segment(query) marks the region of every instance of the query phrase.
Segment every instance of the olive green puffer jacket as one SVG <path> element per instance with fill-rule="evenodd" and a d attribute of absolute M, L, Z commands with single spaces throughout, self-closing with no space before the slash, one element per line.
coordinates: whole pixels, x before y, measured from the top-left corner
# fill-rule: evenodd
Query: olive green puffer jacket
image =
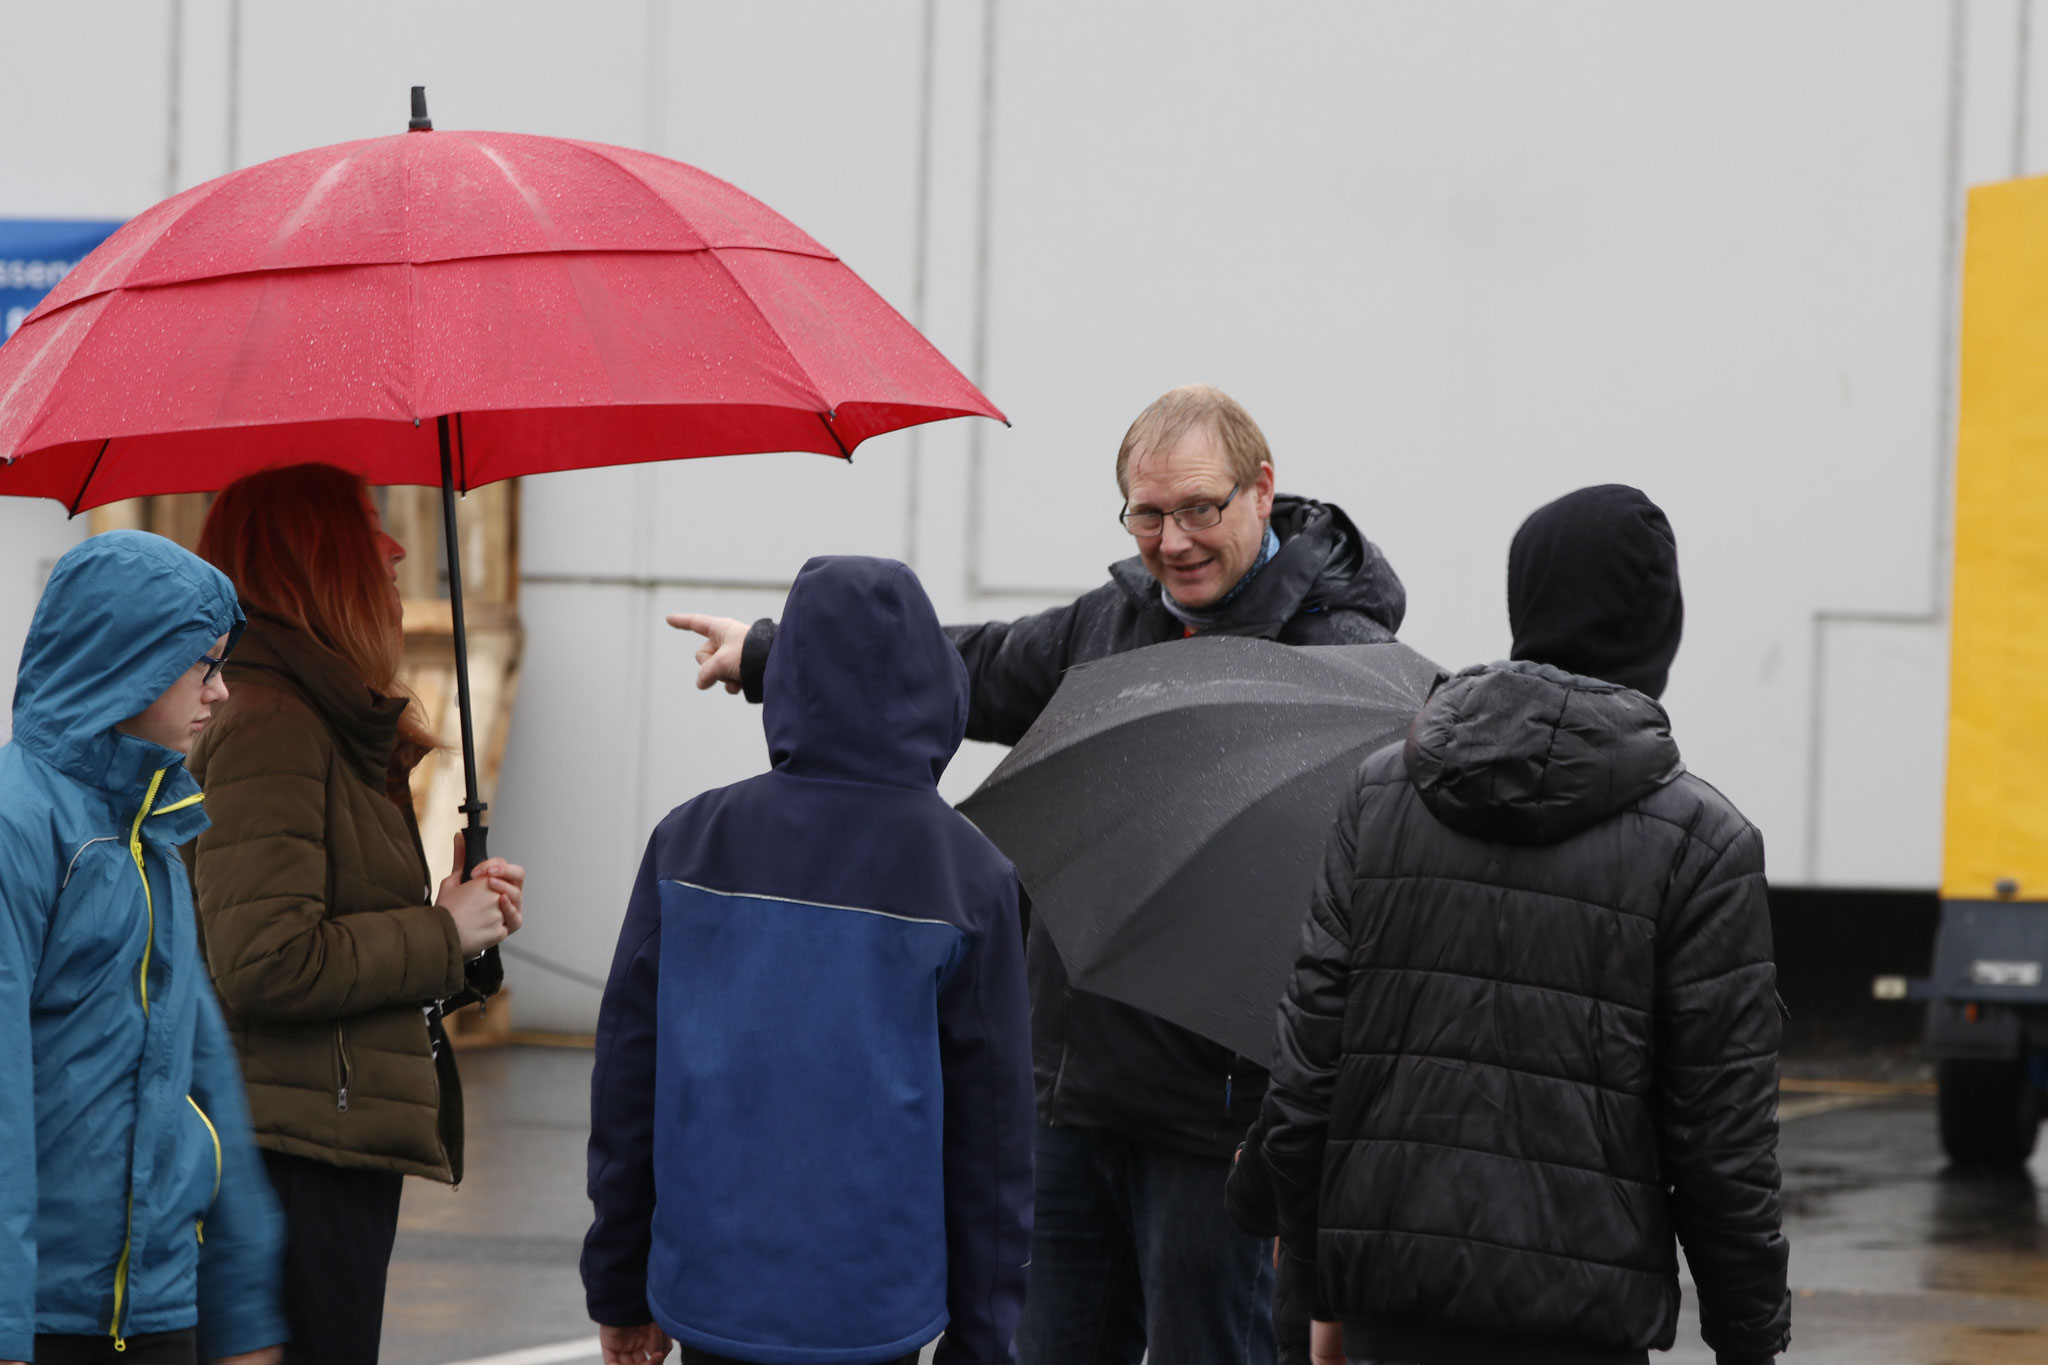
<path fill-rule="evenodd" d="M 367 689 L 335 654 L 296 628 L 254 612 L 226 674 L 231 690 L 189 758 L 214 823 L 190 851 L 206 958 L 240 1055 L 259 1146 L 328 1163 L 459 1181 L 462 1167 L 462 1105 L 453 1059 L 428 1008 L 472 985 L 487 994 L 498 982 L 468 982 L 453 919 L 429 900 L 429 873 L 404 783 L 419 753 L 397 753 L 402 702 Z"/>

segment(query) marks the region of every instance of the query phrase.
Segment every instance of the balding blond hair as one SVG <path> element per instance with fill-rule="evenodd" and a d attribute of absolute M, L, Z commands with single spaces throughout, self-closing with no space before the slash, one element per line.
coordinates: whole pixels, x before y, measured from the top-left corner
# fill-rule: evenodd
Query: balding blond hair
<path fill-rule="evenodd" d="M 1189 432 L 1201 426 L 1214 435 L 1224 450 L 1236 484 L 1244 487 L 1256 479 L 1261 466 L 1273 463 L 1270 449 L 1262 431 L 1241 404 L 1211 384 L 1197 383 L 1174 388 L 1153 401 L 1132 423 L 1119 446 L 1115 471 L 1120 491 L 1128 497 L 1128 467 L 1134 457 L 1171 450 Z"/>

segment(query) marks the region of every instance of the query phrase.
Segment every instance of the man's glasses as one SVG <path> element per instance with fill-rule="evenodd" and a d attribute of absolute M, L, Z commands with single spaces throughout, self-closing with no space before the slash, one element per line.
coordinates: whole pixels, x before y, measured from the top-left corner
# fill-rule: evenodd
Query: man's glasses
<path fill-rule="evenodd" d="M 212 684 L 222 671 L 228 661 L 226 657 L 216 657 L 204 654 L 198 662 L 206 665 L 206 671 L 202 680 L 202 687 Z"/>
<path fill-rule="evenodd" d="M 1193 532 L 1210 528 L 1220 524 L 1224 511 L 1241 491 L 1240 485 L 1234 485 L 1228 496 L 1220 502 L 1204 502 L 1192 504 L 1167 512 L 1149 510 L 1131 511 L 1127 507 L 1119 516 L 1120 522 L 1131 535 L 1140 538 L 1153 538 L 1162 534 L 1166 517 L 1170 516 L 1181 530 Z"/>

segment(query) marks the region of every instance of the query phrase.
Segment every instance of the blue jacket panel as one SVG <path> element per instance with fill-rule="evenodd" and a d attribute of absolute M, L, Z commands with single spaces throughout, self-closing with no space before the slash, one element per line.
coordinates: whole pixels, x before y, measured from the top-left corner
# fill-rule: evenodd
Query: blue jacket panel
<path fill-rule="evenodd" d="M 0 749 L 0 1148 L 11 1155 L 0 1167 L 0 1359 L 30 1359 L 36 1332 L 122 1336 L 200 1326 L 203 1355 L 233 1354 L 285 1339 L 277 1289 L 280 1223 L 249 1134 L 239 1072 L 200 957 L 188 879 L 176 849 L 207 825 L 198 790 L 178 753 L 118 731 L 242 620 L 227 579 L 165 539 L 118 531 L 89 539 L 59 560 L 32 622 L 16 684 L 13 741 Z"/>
<path fill-rule="evenodd" d="M 775 769 L 678 807 L 656 830 L 635 886 L 599 1021 L 589 1184 L 597 1216 L 585 1245 L 584 1274 L 593 1318 L 622 1326 L 655 1319 L 682 1342 L 747 1361 L 861 1363 L 901 1356 L 944 1331 L 940 1362 L 1005 1362 L 1021 1307 L 1031 1214 L 1029 1030 L 1014 870 L 935 790 L 965 723 L 965 673 L 913 574 L 888 560 L 814 559 L 794 586 L 769 681 L 766 716 Z"/>

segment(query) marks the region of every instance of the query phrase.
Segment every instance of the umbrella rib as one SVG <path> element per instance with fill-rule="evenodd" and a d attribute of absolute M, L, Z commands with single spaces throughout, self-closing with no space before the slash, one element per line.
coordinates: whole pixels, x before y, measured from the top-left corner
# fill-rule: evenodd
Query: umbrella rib
<path fill-rule="evenodd" d="M 821 414 L 832 412 L 833 406 L 815 379 L 797 357 L 787 341 L 769 318 L 766 312 L 719 256 L 720 249 L 707 244 L 703 249 L 741 297 L 756 314 L 768 336 L 772 337 L 803 381 L 808 385 L 815 406 L 812 410 Z M 493 149 L 481 143 L 469 142 L 470 146 L 494 167 L 510 187 L 529 200 L 536 210 L 536 223 L 552 238 L 559 237 L 559 230 L 538 200 L 537 195 Z M 628 168 L 608 158 L 597 157 L 605 163 L 625 173 L 657 200 L 659 195 Z M 700 237 L 694 226 L 677 214 L 677 219 Z M 845 447 L 834 434 L 834 443 L 844 453 Z M 756 249 L 748 246 L 732 249 Z M 586 149 L 586 155 L 597 156 Z"/>
<path fill-rule="evenodd" d="M 825 254 L 821 256 L 780 247 L 754 245 L 714 246 L 707 240 L 703 250 L 757 315 L 769 336 L 773 337 L 798 373 L 810 387 L 813 397 L 821 406 L 814 409 L 825 423 L 842 455 L 850 460 L 850 452 L 830 426 L 830 414 L 834 412 L 834 407 L 814 377 L 797 357 L 787 341 L 769 318 L 766 312 L 723 260 L 721 252 L 725 250 L 759 250 L 844 263 L 831 251 L 819 244 Z M 703 240 L 706 235 L 664 200 L 659 192 L 632 168 L 621 162 L 600 155 L 588 147 L 578 147 L 584 152 L 625 174 L 657 200 L 694 234 Z M 735 192 L 746 195 L 735 186 Z M 573 140 L 564 140 L 577 145 Z"/>
<path fill-rule="evenodd" d="M 846 446 L 832 425 L 836 412 L 826 412 L 817 414 L 824 427 L 838 449 L 841 457 L 851 463 L 851 452 Z"/>
<path fill-rule="evenodd" d="M 807 385 L 811 385 L 811 394 L 820 406 L 813 409 L 825 426 L 825 432 L 831 436 L 831 443 L 840 448 L 840 453 L 847 460 L 854 458 L 854 452 L 848 449 L 836 430 L 831 430 L 831 419 L 839 409 L 825 396 L 825 392 L 811 372 L 797 356 L 797 352 L 788 346 L 788 342 L 768 317 L 768 309 L 764 309 L 744 284 L 739 283 L 739 276 L 733 273 L 733 269 L 725 263 L 725 258 L 718 252 L 777 252 L 782 256 L 802 256 L 808 260 L 830 260 L 844 266 L 845 262 L 819 240 L 819 250 L 823 250 L 823 256 L 814 256 L 809 252 L 798 252 L 774 246 L 729 246 L 729 248 L 719 248 L 711 245 L 711 241 L 705 241 L 705 253 L 730 282 L 741 298 L 748 302 L 748 306 L 762 322 L 762 327 L 768 328 L 768 336 L 772 336 L 784 354 L 797 370 Z M 670 213 L 676 213 L 676 219 L 701 239 L 706 235 L 697 229 L 696 223 L 691 223 L 666 202 L 662 200 L 662 192 L 653 188 L 641 174 L 623 162 L 615 162 L 609 158 L 597 158 L 609 166 L 613 166 L 630 177 L 633 182 L 648 192 L 670 209 Z M 733 186 L 733 191 L 746 194 L 739 186 Z M 802 234 L 816 242 L 818 237 L 811 237 L 811 232 Z M 792 222 L 790 227 L 797 227 L 797 231 L 804 231 Z M 590 150 L 590 156 L 596 156 L 595 152 Z M 753 195 L 748 193 L 748 199 L 754 199 Z"/>
<path fill-rule="evenodd" d="M 188 216 L 191 212 L 214 197 L 227 177 L 223 176 L 184 191 L 173 198 L 189 198 L 190 202 L 185 204 L 137 252 L 131 269 L 139 269 Z M 52 316 L 88 299 L 103 296 L 129 287 L 125 281 L 99 285 L 64 302 L 44 316 Z M 130 218 L 116 234 L 137 220 Z"/>
<path fill-rule="evenodd" d="M 722 249 L 712 243 L 696 222 L 690 219 L 634 168 L 625 162 L 603 154 L 605 144 L 591 144 L 572 139 L 562 139 L 563 143 L 623 174 L 639 186 L 688 231 L 704 242 L 702 250 L 713 251 Z M 790 222 L 790 228 L 817 244 L 816 252 L 786 247 L 766 246 L 756 243 L 732 244 L 743 249 L 770 250 L 817 259 L 839 260 L 836 254 Z M 721 182 L 744 198 L 751 200 L 770 216 L 780 217 L 772 208 L 729 182 Z M 713 181 L 718 179 L 695 167 L 687 167 Z"/>
<path fill-rule="evenodd" d="M 74 518 L 80 510 L 80 506 L 92 480 L 111 443 L 111 436 L 102 440 L 100 448 L 79 487 L 78 493 L 73 499 L 69 509 L 69 515 Z"/>
<path fill-rule="evenodd" d="M 814 398 L 823 406 L 814 409 L 831 431 L 829 414 L 836 414 L 836 408 L 824 394 L 820 386 L 770 319 L 766 311 L 725 262 L 718 248 L 706 248 L 712 261 L 756 314 L 768 334 L 773 337 L 793 366 L 810 387 Z M 837 435 L 836 431 L 832 431 L 834 441 L 844 456 L 850 459 L 850 452 Z M 757 248 L 732 248 L 740 250 L 751 250 Z"/>
<path fill-rule="evenodd" d="M 58 386 L 53 385 L 42 397 L 32 416 L 24 426 L 25 437 L 4 460 L 9 464 L 43 447 L 29 447 L 26 441 L 39 431 L 58 393 Z M 73 348 L 66 364 L 81 351 L 112 308 L 115 300 L 109 297 L 98 313 L 84 324 L 86 334 Z M 0 394 L 0 404 L 10 401 L 29 377 L 29 370 L 24 369 L 17 374 L 14 385 L 4 394 Z M 67 304 L 65 309 L 55 310 L 60 313 L 69 309 Z M 80 499 L 85 495 L 81 489 Z"/>
<path fill-rule="evenodd" d="M 406 340 L 408 371 L 406 378 L 416 431 L 422 418 L 422 350 L 420 342 L 419 264 L 411 259 L 414 254 L 414 224 L 411 212 L 411 198 L 413 159 L 409 144 L 403 144 L 409 149 L 400 158 L 400 202 L 404 209 L 404 228 L 406 300 Z"/>

